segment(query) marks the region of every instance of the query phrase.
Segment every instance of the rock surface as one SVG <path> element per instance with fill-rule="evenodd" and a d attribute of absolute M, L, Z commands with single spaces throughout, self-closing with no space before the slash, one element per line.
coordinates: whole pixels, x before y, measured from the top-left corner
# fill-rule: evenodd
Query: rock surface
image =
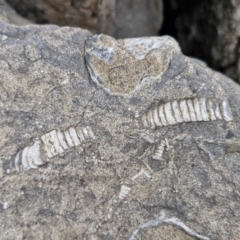
<path fill-rule="evenodd" d="M 240 194 L 240 172 L 239 151 L 240 136 L 239 119 L 239 86 L 229 79 L 209 69 L 202 62 L 183 56 L 175 40 L 168 37 L 162 37 L 122 40 L 117 41 L 105 35 L 93 36 L 87 31 L 74 28 L 60 28 L 56 26 L 34 26 L 18 27 L 0 22 L 0 123 L 1 127 L 0 150 L 0 235 L 2 240 L 17 239 L 98 239 L 102 240 L 129 239 L 188 239 L 239 240 Z M 115 74 L 110 73 L 116 68 Z"/>
<path fill-rule="evenodd" d="M 204 1 L 192 0 L 194 1 L 184 0 L 177 1 L 175 0 L 171 0 L 172 4 L 176 10 L 176 14 L 178 15 L 177 26 L 179 42 L 184 53 L 202 59 L 207 62 L 213 67 L 222 71 L 229 76 L 240 82 L 240 4 L 240 0 L 224 0 L 220 1 L 216 0 Z"/>
<path fill-rule="evenodd" d="M 81 0 L 33 0 L 35 1 L 24 0 L 20 1 L 16 0 L 7 0 L 21 15 L 37 23 L 50 23 L 62 26 L 71 26 L 85 28 L 89 30 L 93 33 L 104 33 L 119 38 L 146 36 L 157 35 L 162 23 L 162 0 Z"/>

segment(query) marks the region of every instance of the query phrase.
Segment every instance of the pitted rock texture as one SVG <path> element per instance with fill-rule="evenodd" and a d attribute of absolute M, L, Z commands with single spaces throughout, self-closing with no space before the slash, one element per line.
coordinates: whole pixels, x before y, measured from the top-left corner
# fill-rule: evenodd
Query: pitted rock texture
<path fill-rule="evenodd" d="M 163 14 L 162 13 L 163 8 L 162 4 L 162 0 L 81 0 L 33 0 L 35 1 L 24 0 L 20 1 L 16 0 L 7 0 L 7 2 L 23 16 L 37 23 L 50 23 L 62 26 L 69 26 L 85 28 L 94 33 L 104 33 L 118 38 L 135 37 L 157 35 L 162 23 Z"/>
<path fill-rule="evenodd" d="M 179 42 L 184 53 L 202 59 L 207 62 L 210 66 L 222 71 L 227 75 L 236 80 L 240 81 L 240 0 L 224 0 L 220 1 L 216 0 L 204 1 L 192 0 L 194 1 L 184 0 L 177 1 L 175 0 L 170 0 L 177 16 L 177 30 Z"/>
<path fill-rule="evenodd" d="M 239 86 L 229 79 L 218 73 L 212 71 L 199 61 L 188 58 L 182 54 L 173 39 L 168 38 L 138 39 L 119 42 L 105 36 L 97 36 L 99 46 L 112 47 L 114 52 L 119 51 L 120 42 L 126 44 L 122 50 L 130 53 L 121 55 L 126 64 L 133 55 L 131 66 L 149 75 L 130 84 L 126 79 L 131 80 L 127 75 L 123 78 L 116 76 L 115 80 L 125 90 L 121 92 L 106 81 L 103 73 L 99 72 L 97 66 L 103 61 L 106 71 L 112 66 L 103 59 L 94 60 L 92 71 L 102 77 L 103 81 L 100 86 L 88 72 L 87 59 L 89 54 L 96 57 L 96 48 L 87 51 L 88 44 L 95 39 L 88 31 L 74 28 L 61 28 L 54 26 L 36 26 L 18 27 L 1 22 L 0 28 L 0 56 L 0 160 L 0 235 L 2 240 L 15 239 L 97 239 L 101 240 L 120 239 L 168 239 L 239 240 L 240 199 L 239 156 L 240 137 L 239 118 Z M 152 128 L 146 128 L 142 125 L 141 118 L 152 107 L 176 100 L 203 98 L 212 99 L 228 99 L 233 117 L 232 121 L 211 121 L 183 122 L 178 124 Z M 90 126 L 96 138 L 78 147 L 69 148 L 61 154 L 56 155 L 37 168 L 17 172 L 13 163 L 15 156 L 20 151 L 53 130 L 63 131 L 76 126 Z M 159 68 L 148 72 L 148 52 L 151 47 L 158 53 Z M 155 150 L 163 139 L 167 139 L 168 149 L 164 149 L 161 159 L 154 159 Z M 146 65 L 140 64 L 136 58 L 142 54 Z M 155 44 L 146 47 L 149 41 Z"/>

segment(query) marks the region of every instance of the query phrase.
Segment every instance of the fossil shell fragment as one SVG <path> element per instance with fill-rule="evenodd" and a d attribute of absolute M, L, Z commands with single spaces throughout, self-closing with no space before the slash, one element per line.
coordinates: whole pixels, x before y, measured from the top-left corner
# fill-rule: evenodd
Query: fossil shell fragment
<path fill-rule="evenodd" d="M 132 189 L 124 185 L 122 185 L 120 190 L 119 197 L 119 198 L 121 201 L 124 200 L 129 193 L 130 191 Z"/>
<path fill-rule="evenodd" d="M 228 122 L 233 121 L 233 117 L 230 105 L 226 99 L 221 102 L 220 105 L 216 99 L 207 99 L 204 97 L 202 98 L 198 98 L 169 102 L 156 106 L 143 114 L 141 119 L 142 125 L 146 128 L 152 128 L 178 124 L 179 123 L 187 122 L 206 121 L 224 120 Z"/>
<path fill-rule="evenodd" d="M 33 145 L 25 147 L 25 148 L 17 153 L 14 159 L 14 164 L 16 171 L 19 171 L 21 166 L 24 170 L 35 169 L 40 165 L 44 164 L 48 158 L 52 158 L 56 156 L 73 147 L 77 147 L 85 142 L 89 139 L 94 139 L 96 138 L 93 132 L 91 127 L 87 126 L 82 128 L 78 127 L 71 127 L 64 131 L 57 130 L 53 130 L 48 133 L 43 135 L 40 140 L 36 140 Z"/>
<path fill-rule="evenodd" d="M 157 160 L 161 160 L 163 153 L 165 149 L 166 146 L 167 151 L 169 147 L 168 140 L 166 139 L 163 140 L 162 140 L 156 149 L 155 153 L 153 157 L 153 159 Z"/>

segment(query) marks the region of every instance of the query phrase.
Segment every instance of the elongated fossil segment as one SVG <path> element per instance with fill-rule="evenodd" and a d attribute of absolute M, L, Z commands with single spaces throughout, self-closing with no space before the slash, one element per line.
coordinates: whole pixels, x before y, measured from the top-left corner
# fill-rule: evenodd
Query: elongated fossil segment
<path fill-rule="evenodd" d="M 119 197 L 119 198 L 121 201 L 124 200 L 129 193 L 131 189 L 128 187 L 124 185 L 122 185 L 120 190 Z"/>
<path fill-rule="evenodd" d="M 157 160 L 161 160 L 163 153 L 166 147 L 167 151 L 169 148 L 169 144 L 167 139 L 163 139 L 157 147 L 155 153 L 153 157 L 153 159 Z"/>
<path fill-rule="evenodd" d="M 64 131 L 54 130 L 42 136 L 41 139 L 44 145 L 47 155 L 48 158 L 51 158 L 57 155 L 63 153 L 65 149 L 66 150 L 70 148 L 79 146 L 81 144 L 88 139 L 94 139 L 95 137 L 94 133 L 90 127 L 80 128 L 76 128 L 70 127 L 70 128 Z"/>
<path fill-rule="evenodd" d="M 201 98 L 198 98 L 168 102 L 167 103 L 156 106 L 143 114 L 141 120 L 143 127 L 148 128 L 152 128 L 173 125 L 180 123 L 186 122 L 207 121 L 224 120 L 228 122 L 233 120 L 233 116 L 229 102 L 225 99 L 219 104 L 217 100 L 213 99 L 207 99 L 205 97 Z"/>
<path fill-rule="evenodd" d="M 90 126 L 82 128 L 78 127 L 77 128 L 71 127 L 64 131 L 54 130 L 42 136 L 40 140 L 36 140 L 33 145 L 25 147 L 24 149 L 18 152 L 14 159 L 14 165 L 17 172 L 22 168 L 26 170 L 32 169 L 36 169 L 40 165 L 44 164 L 47 158 L 51 158 L 62 153 L 67 150 L 73 147 L 77 147 L 85 142 L 89 139 L 95 139 L 95 136 Z"/>

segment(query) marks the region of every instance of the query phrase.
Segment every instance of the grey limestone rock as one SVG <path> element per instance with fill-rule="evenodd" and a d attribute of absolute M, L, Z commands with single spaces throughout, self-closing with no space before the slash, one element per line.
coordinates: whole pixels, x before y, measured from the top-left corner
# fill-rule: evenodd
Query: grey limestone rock
<path fill-rule="evenodd" d="M 202 62 L 184 56 L 175 41 L 169 37 L 158 37 L 137 39 L 117 40 L 105 35 L 94 36 L 87 31 L 75 28 L 51 26 L 30 26 L 20 27 L 0 22 L 0 153 L 0 235 L 2 240 L 17 239 L 97 239 L 101 240 L 130 239 L 169 239 L 239 240 L 240 194 L 240 169 L 239 86 L 224 76 L 206 67 Z"/>
<path fill-rule="evenodd" d="M 104 33 L 119 38 L 134 37 L 158 35 L 163 19 L 162 9 L 163 11 L 162 0 L 81 0 L 20 0 L 22 1 L 14 0 L 7 0 L 7 2 L 23 16 L 37 23 L 45 23 L 56 24 L 62 26 L 69 26 L 85 28 L 89 30 L 93 33 Z"/>
<path fill-rule="evenodd" d="M 216 0 L 205 1 L 191 0 L 171 0 L 172 4 L 177 16 L 177 31 L 180 44 L 184 53 L 202 59 L 214 68 L 222 71 L 227 75 L 236 80 L 240 81 L 240 0 L 224 0 L 220 1 Z"/>

